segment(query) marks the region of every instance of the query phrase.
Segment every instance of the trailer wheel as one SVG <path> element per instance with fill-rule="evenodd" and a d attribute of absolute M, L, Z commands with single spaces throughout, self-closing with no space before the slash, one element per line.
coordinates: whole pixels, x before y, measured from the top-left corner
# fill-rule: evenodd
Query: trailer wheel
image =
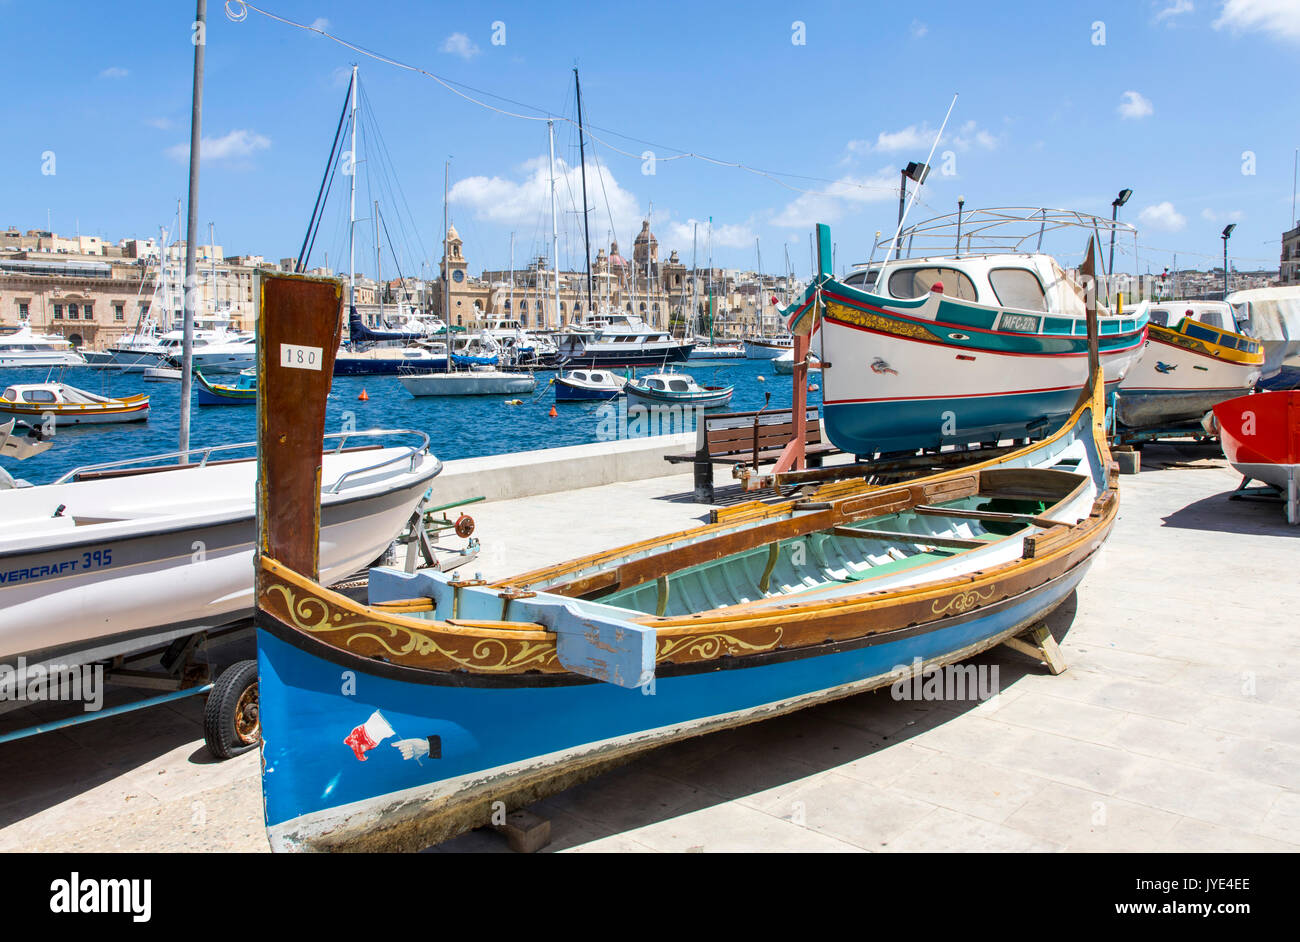
<path fill-rule="evenodd" d="M 204 736 L 207 747 L 216 758 L 224 760 L 243 753 L 259 745 L 261 740 L 257 662 L 253 660 L 244 660 L 232 665 L 220 675 L 208 695 L 204 715 Z"/>

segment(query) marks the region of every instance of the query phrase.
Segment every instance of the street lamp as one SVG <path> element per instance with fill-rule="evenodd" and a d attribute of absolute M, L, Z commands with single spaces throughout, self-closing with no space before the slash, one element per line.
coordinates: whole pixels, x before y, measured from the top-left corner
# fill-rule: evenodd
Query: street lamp
<path fill-rule="evenodd" d="M 1125 188 L 1121 190 L 1115 200 L 1112 201 L 1112 227 L 1110 237 L 1109 259 L 1107 272 L 1108 278 L 1113 274 L 1113 267 L 1115 236 L 1115 231 L 1117 220 L 1118 209 L 1127 203 L 1132 194 L 1133 190 Z"/>
<path fill-rule="evenodd" d="M 1228 224 L 1223 230 L 1221 236 L 1223 240 L 1224 252 L 1224 279 L 1223 300 L 1227 301 L 1229 283 L 1228 278 L 1228 241 L 1232 233 L 1236 229 L 1236 224 Z"/>
<path fill-rule="evenodd" d="M 956 229 L 956 248 L 955 255 L 960 258 L 960 242 L 962 218 L 964 203 L 964 195 L 959 195 L 958 200 L 957 231 Z"/>
<path fill-rule="evenodd" d="M 930 171 L 928 164 L 910 162 L 907 166 L 901 170 L 899 210 L 898 218 L 899 226 L 902 223 L 905 209 L 906 183 L 909 178 L 919 185 L 923 184 Z"/>

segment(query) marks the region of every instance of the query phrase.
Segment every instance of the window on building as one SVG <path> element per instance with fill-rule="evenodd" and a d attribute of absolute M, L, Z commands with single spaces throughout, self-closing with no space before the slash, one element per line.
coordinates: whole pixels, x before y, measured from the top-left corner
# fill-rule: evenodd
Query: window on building
<path fill-rule="evenodd" d="M 124 308 L 124 304 L 120 302 L 114 304 L 114 321 L 124 321 L 125 317 Z"/>
<path fill-rule="evenodd" d="M 93 319 L 93 304 L 88 303 L 83 306 L 83 319 L 88 320 Z"/>
<path fill-rule="evenodd" d="M 68 307 L 68 319 L 79 319 L 79 306 L 76 304 L 70 304 Z"/>
<path fill-rule="evenodd" d="M 999 302 L 1003 307 L 1040 312 L 1047 312 L 1044 288 L 1035 273 L 1026 269 L 1004 268 L 991 271 L 989 277 L 990 283 Z"/>
<path fill-rule="evenodd" d="M 63 310 L 63 306 L 60 304 L 55 304 L 53 307 L 54 312 L 53 317 L 56 319 L 63 319 L 64 315 Z"/>
<path fill-rule="evenodd" d="M 21 301 L 18 305 L 18 309 L 19 317 L 23 319 L 27 318 L 29 314 L 29 305 Z"/>

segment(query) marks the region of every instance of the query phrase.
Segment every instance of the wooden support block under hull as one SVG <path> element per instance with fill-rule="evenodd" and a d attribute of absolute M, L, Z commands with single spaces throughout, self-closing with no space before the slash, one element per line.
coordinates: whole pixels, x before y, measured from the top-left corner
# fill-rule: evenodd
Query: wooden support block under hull
<path fill-rule="evenodd" d="M 516 810 L 507 816 L 504 824 L 493 825 L 496 831 L 505 836 L 512 851 L 519 853 L 535 853 L 551 842 L 551 821 L 527 810 Z"/>
<path fill-rule="evenodd" d="M 1053 675 L 1059 675 L 1069 668 L 1056 641 L 1045 625 L 1039 624 L 1017 636 L 1005 638 L 1003 644 L 1032 658 L 1044 662 Z"/>

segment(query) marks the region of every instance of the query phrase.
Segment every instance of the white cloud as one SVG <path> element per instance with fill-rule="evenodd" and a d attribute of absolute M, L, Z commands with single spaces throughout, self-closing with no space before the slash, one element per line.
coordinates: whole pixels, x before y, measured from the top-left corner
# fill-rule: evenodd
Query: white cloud
<path fill-rule="evenodd" d="M 100 73 L 100 77 L 114 79 L 119 78 L 123 78 L 129 75 L 129 71 L 121 67 L 113 66 L 105 69 Z"/>
<path fill-rule="evenodd" d="M 1141 210 L 1138 216 L 1139 222 L 1144 226 L 1161 231 L 1170 232 L 1176 232 L 1182 230 L 1186 224 L 1186 218 L 1176 210 L 1173 204 L 1167 200 L 1160 203 L 1148 206 Z"/>
<path fill-rule="evenodd" d="M 898 198 L 898 170 L 886 166 L 869 177 L 843 176 L 821 190 L 801 194 L 771 220 L 771 224 L 778 227 L 804 228 L 815 223 L 829 223 L 841 218 L 847 209 L 867 203 L 889 201 Z"/>
<path fill-rule="evenodd" d="M 913 38 L 919 39 L 924 37 L 928 32 L 928 26 L 924 23 L 918 20 L 914 19 L 911 24 L 910 28 L 910 32 Z"/>
<path fill-rule="evenodd" d="M 846 153 L 841 162 L 847 164 L 853 157 L 872 152 L 883 153 L 911 152 L 918 154 L 928 154 L 937 132 L 926 123 L 909 126 L 897 131 L 885 131 L 878 134 L 874 144 L 867 140 L 851 140 L 846 145 Z M 969 120 L 955 132 L 949 132 L 941 143 L 951 143 L 958 151 L 966 151 L 976 148 L 993 151 L 1001 144 L 1001 138 L 984 128 L 980 128 L 974 120 Z"/>
<path fill-rule="evenodd" d="M 1172 0 L 1169 5 L 1158 11 L 1154 17 L 1154 22 L 1159 23 L 1168 20 L 1168 25 L 1175 25 L 1176 18 L 1183 15 L 1194 11 L 1194 5 L 1192 0 Z"/>
<path fill-rule="evenodd" d="M 205 161 L 247 158 L 257 151 L 268 149 L 271 144 L 270 139 L 253 131 L 236 129 L 221 137 L 216 138 L 202 137 L 199 157 Z M 175 160 L 188 160 L 189 144 L 178 144 L 168 149 L 166 153 Z"/>
<path fill-rule="evenodd" d="M 712 227 L 712 242 L 715 247 L 738 248 L 748 248 L 754 246 L 756 234 L 749 226 L 741 224 L 721 224 L 714 223 Z M 673 245 L 689 246 L 697 231 L 695 227 L 698 223 L 698 244 L 702 248 L 706 245 L 709 237 L 709 224 L 707 220 L 697 220 L 692 218 L 683 223 L 671 222 L 668 227 L 668 239 Z"/>
<path fill-rule="evenodd" d="M 169 129 L 174 125 L 170 118 L 163 117 L 146 119 L 145 123 L 151 127 L 161 130 L 165 130 Z"/>
<path fill-rule="evenodd" d="M 1121 102 L 1117 107 L 1117 111 L 1124 119 L 1139 119 L 1153 114 L 1154 110 L 1152 102 L 1135 90 L 1124 91 L 1121 97 Z"/>
<path fill-rule="evenodd" d="M 323 31 L 328 29 L 329 25 L 329 20 L 323 17 L 319 17 L 310 24 L 311 29 Z"/>
<path fill-rule="evenodd" d="M 1235 222 L 1240 221 L 1243 217 L 1242 211 L 1234 211 L 1218 213 L 1208 208 L 1202 210 L 1201 217 L 1210 222 Z"/>
<path fill-rule="evenodd" d="M 536 224 L 540 216 L 544 216 L 549 230 L 550 196 L 550 176 L 547 157 L 541 156 L 525 162 L 520 169 L 525 175 L 522 180 L 480 176 L 469 177 L 456 182 L 449 191 L 449 203 L 470 210 L 476 219 L 506 225 L 526 226 Z M 612 218 L 616 226 L 626 227 L 642 217 L 642 211 L 635 196 L 621 187 L 606 166 L 598 169 L 593 163 L 586 169 L 590 181 L 597 172 L 603 174 L 604 187 L 588 187 L 592 223 L 599 231 Z M 581 166 L 571 166 L 557 158 L 556 163 L 556 194 L 581 193 Z"/>
<path fill-rule="evenodd" d="M 1216 30 L 1230 29 L 1234 32 L 1259 31 L 1293 41 L 1300 41 L 1300 11 L 1295 0 L 1226 0 L 1219 17 L 1212 23 Z"/>
<path fill-rule="evenodd" d="M 464 59 L 469 60 L 480 53 L 480 48 L 466 34 L 457 32 L 448 36 L 441 46 L 441 51 L 459 56 Z"/>

